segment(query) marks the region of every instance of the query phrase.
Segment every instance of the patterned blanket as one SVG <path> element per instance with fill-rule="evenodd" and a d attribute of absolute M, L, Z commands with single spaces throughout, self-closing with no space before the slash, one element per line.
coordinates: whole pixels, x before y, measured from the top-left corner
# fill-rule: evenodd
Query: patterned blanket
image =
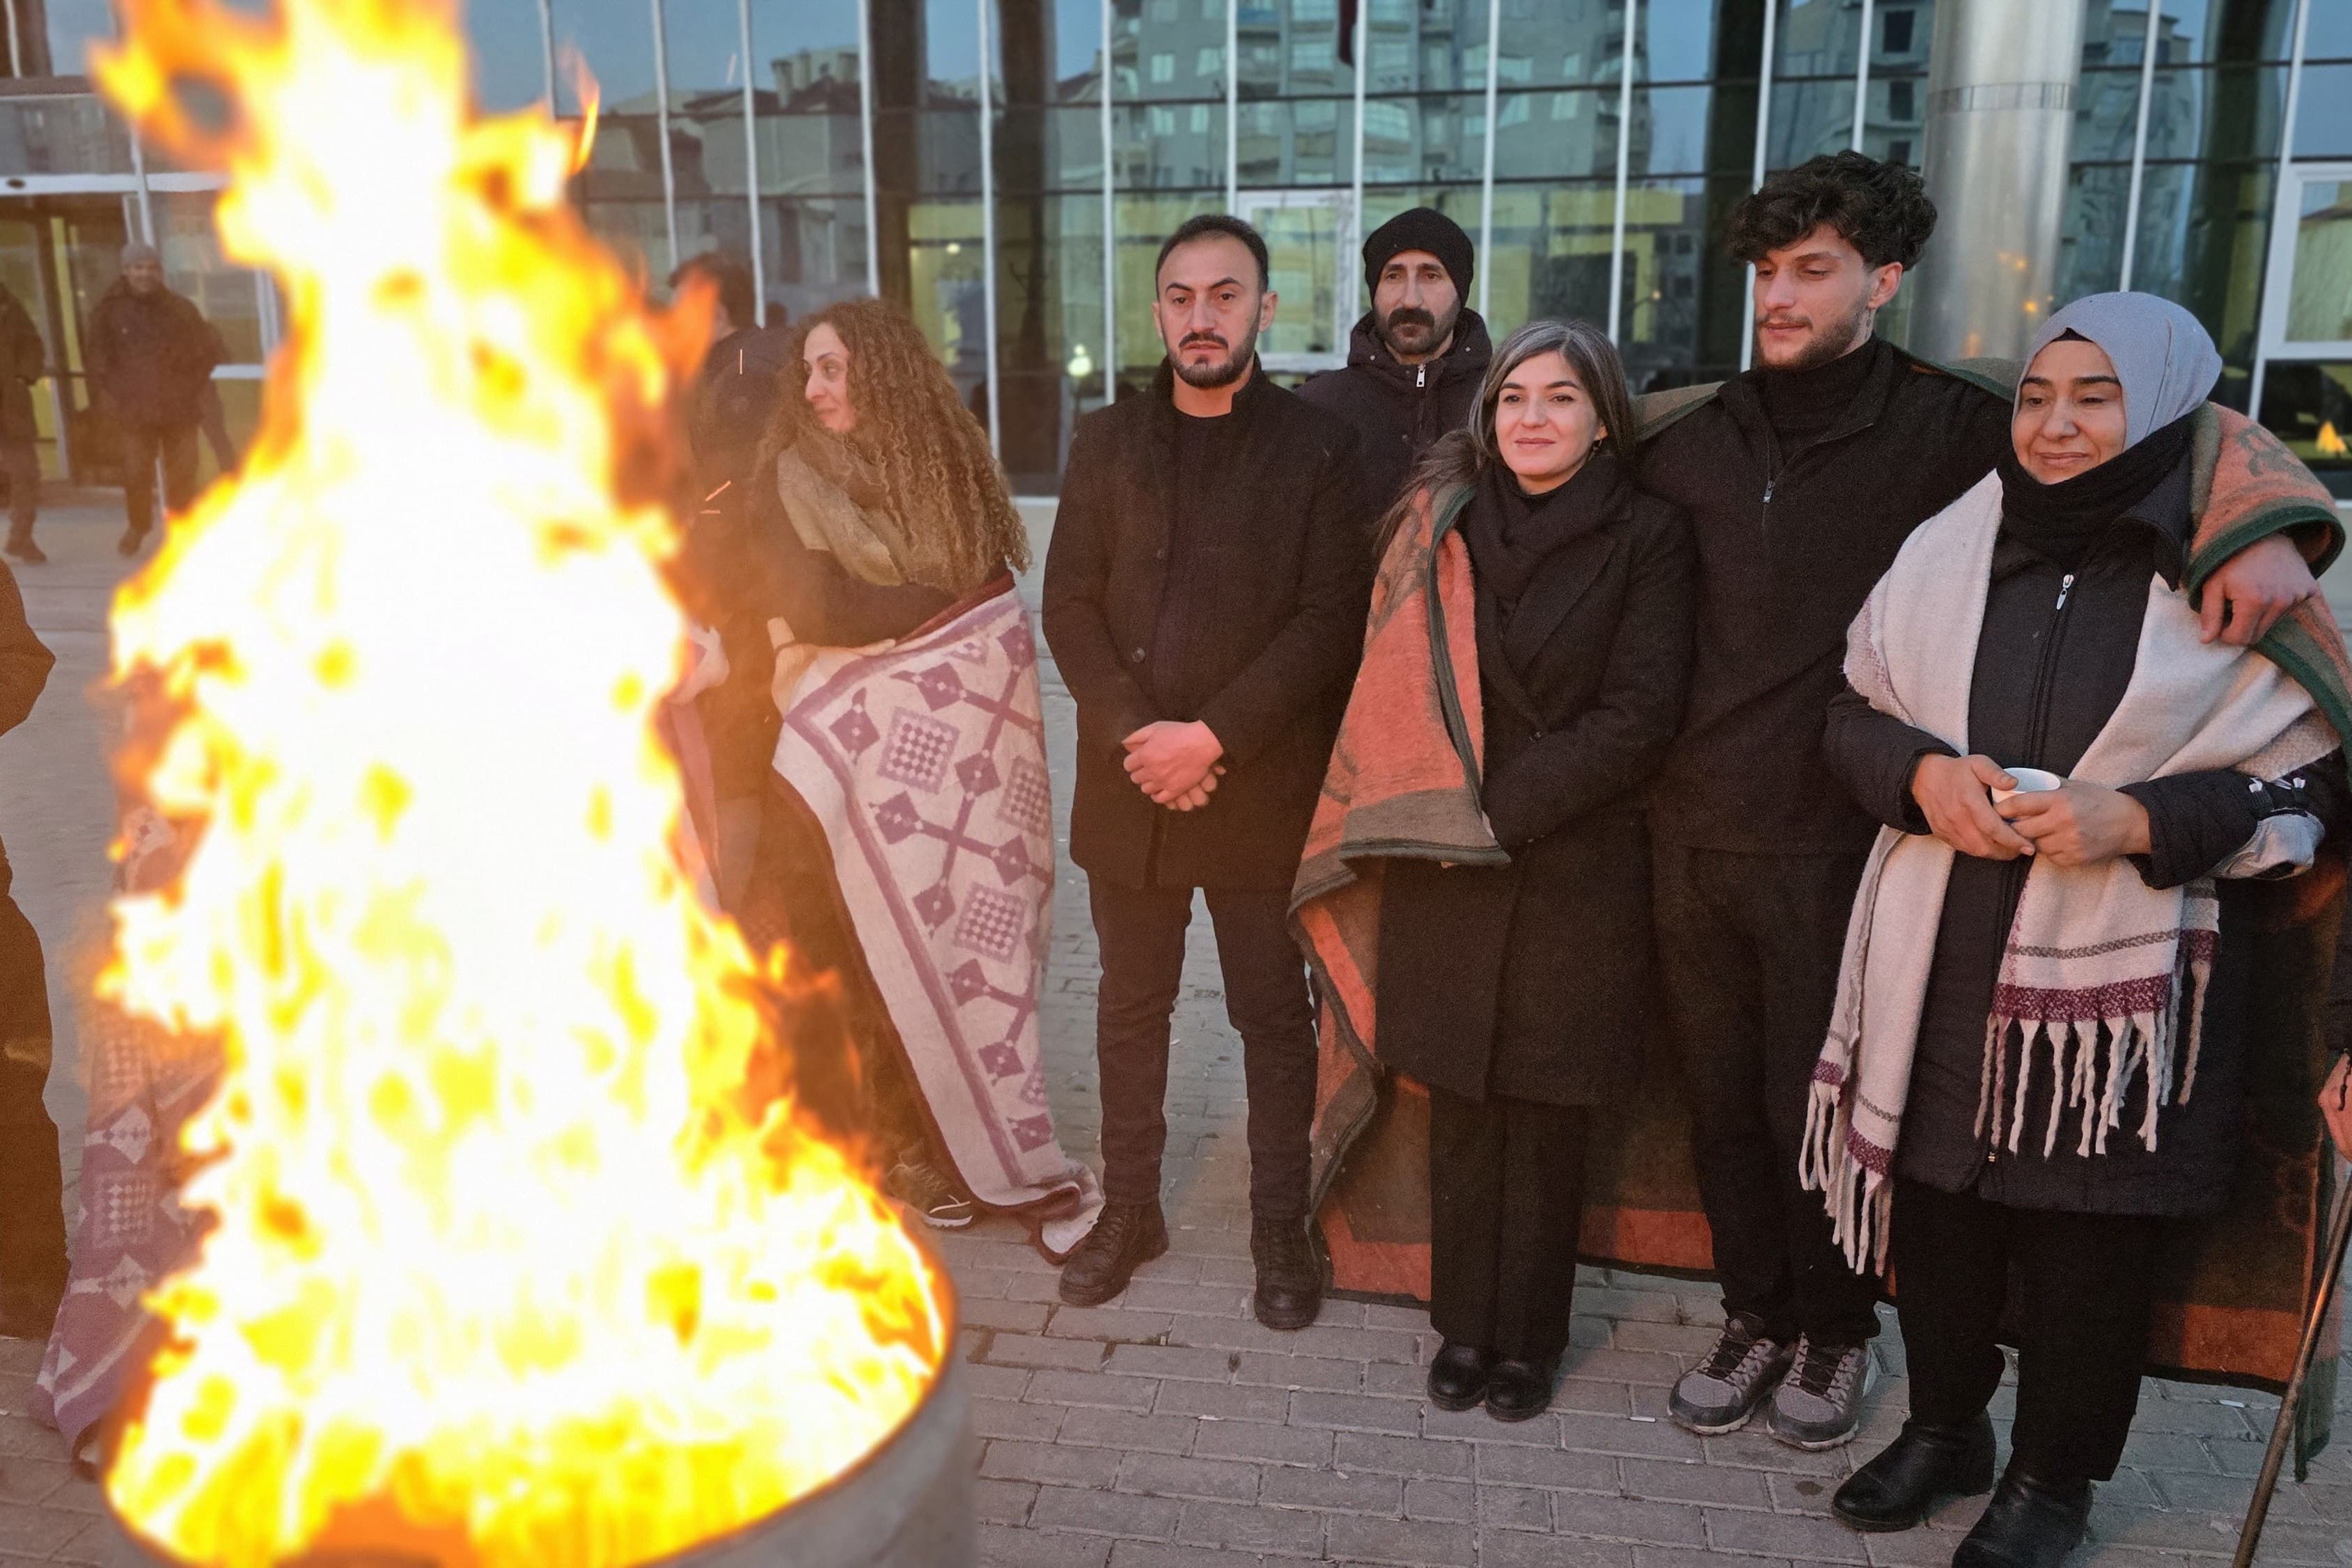
<path fill-rule="evenodd" d="M 936 1132 L 965 1185 L 982 1205 L 1026 1219 L 1049 1256 L 1064 1257 L 1089 1230 L 1102 1201 L 1093 1172 L 1060 1149 L 1047 1101 L 1037 1015 L 1055 863 L 1034 634 L 1009 578 L 1001 589 L 955 609 L 905 639 L 864 649 L 782 649 L 774 688 L 783 721 L 773 763 L 824 828 L 843 902 Z"/>
<path fill-rule="evenodd" d="M 1429 1282 L 1426 1097 L 1381 1067 L 1374 1013 L 1381 865 L 1392 857 L 1479 864 L 1499 855 L 1477 805 L 1480 707 L 1467 556 L 1443 506 L 1401 534 L 1380 569 L 1358 684 L 1337 744 L 1293 896 L 1293 924 L 1318 982 L 1321 1044 L 1313 1189 L 1339 1290 L 1425 1300 Z M 2335 1176 L 2313 1099 L 2327 1059 L 2324 1008 L 2346 879 L 2332 859 L 2313 875 L 2264 887 L 2244 1162 L 2230 1209 L 2211 1223 L 2181 1226 L 2168 1251 L 2149 1360 L 2172 1373 L 2274 1386 L 2290 1372 Z M 1707 1270 L 1713 1256 L 1689 1154 L 1686 1112 L 1665 1051 L 1653 1047 L 1640 1090 L 1598 1123 L 1587 1179 L 1581 1248 L 1589 1260 L 1642 1268 Z M 2194 588 L 2231 552 L 2274 531 L 2315 523 L 2328 531 L 2322 567 L 2341 543 L 2328 493 L 2273 437 L 2235 412 L 2209 406 L 2193 444 L 2198 521 L 2189 580 Z M 2307 605 L 2267 636 L 2260 648 L 2304 683 L 2341 734 L 2352 727 L 2346 694 L 2352 687 L 2324 605 Z M 2305 1447 L 2324 1440 L 2336 1344 L 2331 1338 L 2316 1363 Z M 1643 408 L 1644 433 L 1661 428 L 1712 391 L 1698 388 Z"/>

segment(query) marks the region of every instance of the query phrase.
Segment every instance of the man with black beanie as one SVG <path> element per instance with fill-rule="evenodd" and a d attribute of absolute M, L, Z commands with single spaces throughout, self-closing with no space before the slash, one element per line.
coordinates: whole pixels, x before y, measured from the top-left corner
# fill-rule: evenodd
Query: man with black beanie
<path fill-rule="evenodd" d="M 1348 366 L 1310 379 L 1299 393 L 1309 402 L 1347 418 L 1363 433 L 1364 496 L 1384 509 L 1402 489 L 1414 460 L 1445 432 L 1465 426 L 1491 356 L 1492 343 L 1481 316 L 1465 307 L 1475 276 L 1475 251 L 1469 237 L 1454 220 L 1433 208 L 1417 207 L 1401 214 L 1375 230 L 1363 246 L 1366 288 L 1372 305 L 1353 329 Z"/>
<path fill-rule="evenodd" d="M 1691 513 L 1700 554 L 1696 665 L 1683 731 L 1653 787 L 1650 807 L 1659 973 L 1691 1102 L 1694 1152 L 1727 1318 L 1719 1343 L 1673 1391 L 1672 1418 L 1699 1433 L 1734 1430 L 1767 1402 L 1770 1434 L 1801 1449 L 1850 1441 L 1874 1371 L 1875 1284 L 1846 1266 L 1819 1194 L 1799 1185 L 1799 1154 L 1812 1071 L 1827 1033 L 1850 909 L 1875 826 L 1832 779 L 1822 752 L 1826 714 L 1843 679 L 1846 629 L 1908 534 L 1987 475 L 2011 446 L 2008 389 L 1914 357 L 1874 335 L 1874 326 L 1932 233 L 1937 216 L 1916 172 L 1846 151 L 1775 175 L 1735 210 L 1728 230 L 1731 256 L 1755 267 L 1756 367 L 1653 430 L 1642 455 L 1644 488 Z M 2293 542 L 2276 537 L 2252 545 L 2215 573 L 2203 600 L 2207 636 L 2249 644 L 2315 585 Z"/>

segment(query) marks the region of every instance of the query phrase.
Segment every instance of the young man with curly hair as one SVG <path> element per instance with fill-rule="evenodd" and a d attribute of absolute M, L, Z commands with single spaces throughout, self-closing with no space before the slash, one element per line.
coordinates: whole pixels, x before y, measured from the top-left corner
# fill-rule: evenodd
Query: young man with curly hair
<path fill-rule="evenodd" d="M 1287 928 L 1287 900 L 1359 658 L 1372 577 L 1352 426 L 1267 380 L 1255 351 L 1276 308 L 1263 237 L 1238 218 L 1211 214 L 1186 222 L 1164 244 L 1155 269 L 1154 318 L 1168 354 L 1152 389 L 1087 416 L 1076 431 L 1044 579 L 1044 629 L 1076 706 L 1077 761 L 1069 852 L 1086 872 L 1101 965 L 1097 1016 L 1106 1205 L 1100 1222 L 1063 1270 L 1061 1299 L 1085 1307 L 1108 1300 L 1169 1244 L 1160 1198 L 1171 1030 L 1196 891 L 1205 898 L 1245 1074 L 1256 1317 L 1272 1329 L 1304 1329 L 1320 1310 L 1321 1277 L 1305 1232 L 1318 1048 L 1306 964 Z"/>
<path fill-rule="evenodd" d="M 1797 1168 L 1811 1079 L 1830 1021 L 1848 915 L 1875 826 L 1833 781 L 1822 754 L 1826 710 L 1841 689 L 1847 627 L 1911 531 L 1983 479 L 2009 447 L 2010 405 L 1986 383 L 1921 360 L 1876 336 L 1874 326 L 1934 231 L 1937 214 L 1916 171 L 1846 151 L 1777 174 L 1738 206 L 1728 227 L 1730 255 L 1755 267 L 1756 365 L 1652 437 L 1643 454 L 1644 484 L 1692 515 L 1700 557 L 1696 664 L 1684 729 L 1654 787 L 1651 811 L 1659 966 L 1692 1108 L 1694 1152 L 1727 1318 L 1718 1346 L 1675 1387 L 1672 1418 L 1699 1433 L 1734 1430 L 1768 1400 L 1770 1434 L 1800 1448 L 1827 1448 L 1851 1440 L 1874 1373 L 1874 1284 L 1844 1263 L 1819 1194 L 1801 1189 Z M 2292 542 L 2274 538 L 2252 546 L 2217 573 L 2203 602 L 2206 636 L 2247 645 L 2316 585 Z"/>

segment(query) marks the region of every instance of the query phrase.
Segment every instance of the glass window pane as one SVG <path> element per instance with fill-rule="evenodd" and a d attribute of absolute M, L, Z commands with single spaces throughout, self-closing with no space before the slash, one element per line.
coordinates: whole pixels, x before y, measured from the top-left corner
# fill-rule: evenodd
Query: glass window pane
<path fill-rule="evenodd" d="M 1723 111 L 1716 108 L 1717 89 L 1706 86 L 1637 88 L 1634 95 L 1633 130 L 1628 147 L 1628 167 L 1632 175 L 1705 173 L 1712 167 L 1746 168 L 1752 154 L 1753 92 L 1728 94 Z M 1735 155 L 1729 161 L 1710 163 L 1710 136 L 1721 137 Z M 1728 125 L 1717 126 L 1711 115 L 1727 111 L 1732 116 Z"/>
<path fill-rule="evenodd" d="M 2133 156 L 2139 97 L 2140 72 L 2137 64 L 2113 68 L 2085 68 L 2079 81 L 2070 156 L 2077 163 L 2129 163 Z M 2134 40 L 2126 54 L 2137 54 L 2139 45 Z"/>
<path fill-rule="evenodd" d="M 2294 0 L 2273 0 L 2267 5 L 2241 0 L 2161 0 L 2158 59 L 2159 66 L 2224 61 L 2285 61 L 2290 56 Z M 2329 8 L 2330 0 L 2314 0 L 2315 34 L 2320 15 Z"/>
<path fill-rule="evenodd" d="M 2283 437 L 2298 457 L 2326 481 L 2340 499 L 2352 495 L 2352 363 L 2285 363 L 2272 361 L 2266 368 L 2261 422 Z"/>
<path fill-rule="evenodd" d="M 1482 272 L 1488 279 L 1488 326 L 1497 340 L 1531 319 L 1571 316 L 1606 322 L 1614 200 L 1614 180 L 1496 187 L 1493 244 L 1482 260 Z M 1473 191 L 1469 214 L 1456 214 L 1475 235 L 1477 193 Z"/>
<path fill-rule="evenodd" d="M 108 0 L 47 0 L 40 13 L 45 25 L 23 41 L 35 46 L 26 62 L 26 75 L 82 76 L 88 73 L 88 50 L 92 43 L 110 40 L 114 35 L 113 18 Z"/>
<path fill-rule="evenodd" d="M 2285 66 L 2225 66 L 2155 72 L 2150 107 L 2147 153 L 2149 158 L 2238 158 L 2276 155 L 2287 73 Z"/>
<path fill-rule="evenodd" d="M 1111 50 L 1115 102 L 1223 97 L 1225 21 L 1222 0 L 1114 0 Z"/>
<path fill-rule="evenodd" d="M 2217 398 L 2242 410 L 2247 397 L 2275 165 L 2255 162 L 2232 164 L 2150 164 L 2145 172 L 2134 287 L 2175 300 L 2196 313 L 2211 332 L 2225 359 L 2224 377 Z"/>
<path fill-rule="evenodd" d="M 762 269 L 770 309 L 768 320 L 772 326 L 782 321 L 777 306 L 795 318 L 837 300 L 867 293 L 866 207 L 862 196 L 849 199 L 767 199 L 761 205 Z"/>
<path fill-rule="evenodd" d="M 2071 170 L 2067 209 L 2055 281 L 2055 298 L 2063 302 L 2122 286 L 2122 250 L 2128 204 L 2130 172 L 2127 164 L 2077 164 Z M 2136 263 L 2136 271 L 2146 271 Z"/>
<path fill-rule="evenodd" d="M 1853 89 L 1852 78 L 1833 78 L 1806 81 L 1775 81 L 1769 132 L 1767 166 L 1770 171 L 1792 167 L 1818 155 L 1844 150 L 1851 144 Z"/>
<path fill-rule="evenodd" d="M 1115 255 L 1118 377 L 1122 396 L 1148 385 L 1166 356 L 1151 317 L 1156 255 L 1163 239 L 1191 216 L 1222 206 L 1222 195 L 1129 195 L 1122 190 L 1116 201 Z"/>
<path fill-rule="evenodd" d="M 856 0 L 750 0 L 754 85 L 763 96 L 773 92 L 781 108 L 808 107 L 807 99 L 814 91 L 838 111 L 855 112 L 858 67 L 858 19 Z M 740 86 L 740 25 L 735 5 L 727 0 L 667 0 L 671 81 L 707 90 Z M 877 0 L 873 16 L 878 30 L 887 16 L 896 24 L 910 19 Z"/>
<path fill-rule="evenodd" d="M 604 200 L 588 197 L 580 203 L 589 228 L 610 248 L 622 264 L 642 278 L 666 278 L 669 268 L 666 208 L 660 201 Z"/>
<path fill-rule="evenodd" d="M 1452 7 L 1427 5 L 1425 0 L 1361 0 L 1368 8 L 1368 92 L 1484 90 L 1488 7 L 1473 0 Z M 1507 46 L 1507 56 L 1518 54 Z"/>
<path fill-rule="evenodd" d="M 1103 384 L 1103 206 L 1098 195 L 1021 198 L 1002 204 L 998 214 L 999 371 L 1004 413 L 1002 444 L 1004 463 L 1017 494 L 1054 494 L 1076 416 L 1100 404 Z"/>
<path fill-rule="evenodd" d="M 1237 106 L 1238 170 L 1242 185 L 1313 186 L 1349 184 L 1352 177 L 1354 106 L 1350 100 L 1327 98 L 1243 101 Z"/>
<path fill-rule="evenodd" d="M 546 35 L 534 0 L 469 0 L 463 17 L 473 56 L 478 99 L 483 108 L 493 112 L 517 110 L 544 100 L 547 87 Z"/>
<path fill-rule="evenodd" d="M 2305 45 L 2306 62 L 2329 59 L 2352 60 L 2352 7 L 2322 0 L 2313 0 Z"/>
<path fill-rule="evenodd" d="M 1927 68 L 1934 26 L 1935 0 L 1883 0 L 1873 8 L 1872 71 L 1874 77 L 1891 72 L 1908 72 L 1924 75 Z"/>
<path fill-rule="evenodd" d="M 2352 155 L 2352 64 L 2307 66 L 2303 79 L 2294 152 L 2297 159 Z"/>
<path fill-rule="evenodd" d="M 863 195 L 864 183 L 862 131 L 853 87 L 846 111 L 833 113 L 801 112 L 762 113 L 758 121 L 759 165 L 762 194 L 801 195 Z M 730 122 L 740 137 L 740 112 Z"/>
<path fill-rule="evenodd" d="M 586 68 L 601 93 L 604 111 L 612 115 L 651 114 L 656 107 L 651 0 L 551 0 L 553 35 L 557 52 L 557 100 L 559 112 L 568 116 L 583 111 L 576 74 L 566 68 L 566 58 L 575 57 Z"/>
<path fill-rule="evenodd" d="M 100 99 L 90 93 L 59 97 L 0 100 L 0 171 L 7 174 L 131 173 L 131 167 L 128 137 L 121 121 Z"/>
<path fill-rule="evenodd" d="M 1725 6 L 1720 0 L 1650 0 L 1641 7 L 1637 42 L 1637 76 L 1661 82 L 1704 80 L 1716 74 L 1754 74 L 1756 49 L 1760 44 L 1760 22 L 1750 26 L 1744 16 L 1723 17 L 1724 36 L 1717 37 L 1719 10 L 1761 11 L 1760 5 Z M 1730 49 L 1745 45 L 1745 55 L 1737 60 L 1717 58 L 1718 48 Z"/>
<path fill-rule="evenodd" d="M 1573 0 L 1504 0 L 1497 74 L 1500 87 L 1575 86 L 1618 79 L 1625 47 L 1624 8 L 1591 0 L 1580 5 Z M 1645 38 L 1654 46 L 1661 31 L 1644 6 L 1643 25 L 1636 42 L 1637 76 Z M 1473 63 L 1476 75 L 1465 87 L 1483 87 L 1484 50 L 1476 50 Z"/>
<path fill-rule="evenodd" d="M 1352 89 L 1355 71 L 1339 61 L 1339 7 L 1335 0 L 1241 0 L 1235 22 L 1240 51 L 1239 93 L 1242 97 L 1325 94 Z"/>
<path fill-rule="evenodd" d="M 1485 95 L 1468 93 L 1369 100 L 1365 106 L 1364 158 L 1366 183 L 1426 183 L 1483 179 L 1486 110 Z"/>
<path fill-rule="evenodd" d="M 1340 195 L 1335 192 L 1326 196 L 1242 196 L 1242 216 L 1258 227 L 1269 248 L 1269 280 L 1278 298 L 1276 321 L 1261 340 L 1260 351 L 1274 366 L 1290 360 L 1292 369 L 1319 368 L 1302 363 L 1321 358 L 1333 368 L 1345 360 L 1344 327 L 1339 321 L 1342 233 Z"/>
<path fill-rule="evenodd" d="M 983 279 L 982 214 L 978 199 L 930 199 L 912 203 L 908 209 L 908 265 L 911 285 L 907 297 L 909 311 L 954 377 L 970 407 L 984 410 L 985 355 L 985 286 Z"/>
<path fill-rule="evenodd" d="M 2352 181 L 2310 181 L 2301 183 L 2299 210 L 2291 219 L 2296 222 L 2285 335 L 2291 343 L 2352 341 Z"/>
<path fill-rule="evenodd" d="M 230 363 L 250 364 L 263 360 L 258 299 L 254 271 L 230 263 L 223 257 L 214 225 L 214 193 L 152 192 L 151 200 L 168 285 L 190 300 L 221 335 Z"/>
<path fill-rule="evenodd" d="M 1721 378 L 1738 373 L 1746 272 L 1714 240 L 1730 209 L 1748 190 L 1747 174 L 1711 179 L 1644 182 L 1629 186 L 1627 201 L 1627 273 L 1619 342 L 1631 384 L 1637 393 Z"/>
<path fill-rule="evenodd" d="M 1193 189 L 1217 192 L 1221 200 L 1226 176 L 1224 102 L 1198 100 L 1189 103 L 1114 104 L 1115 181 L 1118 189 Z"/>

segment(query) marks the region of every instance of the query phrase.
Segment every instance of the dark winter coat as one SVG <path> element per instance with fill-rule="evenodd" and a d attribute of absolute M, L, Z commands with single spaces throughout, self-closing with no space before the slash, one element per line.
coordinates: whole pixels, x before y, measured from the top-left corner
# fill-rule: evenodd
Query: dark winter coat
<path fill-rule="evenodd" d="M 141 296 L 120 278 L 101 298 L 91 316 L 87 351 L 89 373 L 118 424 L 139 430 L 160 431 L 194 427 L 200 418 L 200 400 L 214 370 L 226 357 L 220 338 L 192 301 L 163 287 Z"/>
<path fill-rule="evenodd" d="M 1482 583 L 1476 621 L 1485 742 L 1481 802 L 1510 864 L 1479 868 L 1402 859 L 1387 862 L 1382 889 L 1377 1011 L 1382 1060 L 1416 1079 L 1475 1099 L 1492 1093 L 1564 1106 L 1608 1103 L 1638 1075 L 1649 991 L 1651 871 L 1638 794 L 1678 727 L 1690 669 L 1696 560 L 1685 515 L 1619 477 L 1589 527 L 1549 555 L 1506 618 Z"/>
<path fill-rule="evenodd" d="M 1841 689 L 1846 629 L 1910 532 L 1987 475 L 2009 446 L 2009 401 L 1874 339 L 1859 351 L 1875 360 L 1847 413 L 1814 440 L 1784 451 L 1765 413 L 1759 371 L 1726 382 L 1716 396 L 1648 441 L 1642 457 L 1644 487 L 1690 513 L 1700 563 L 1696 664 L 1685 723 L 1652 790 L 1652 826 L 1659 839 L 1692 847 L 1753 853 L 1857 853 L 1869 842 L 1871 822 L 1837 787 L 1821 755 L 1822 715 Z"/>
<path fill-rule="evenodd" d="M 1460 312 L 1447 352 L 1433 360 L 1410 367 L 1396 361 L 1378 334 L 1369 311 L 1353 328 L 1348 366 L 1310 378 L 1299 391 L 1307 401 L 1342 416 L 1361 431 L 1365 497 L 1376 516 L 1402 492 L 1414 461 L 1443 435 L 1466 426 L 1494 351 L 1486 326 L 1478 313 L 1466 308 Z"/>
<path fill-rule="evenodd" d="M 1121 885 L 1287 889 L 1294 877 L 1361 647 L 1372 571 L 1352 427 L 1254 372 L 1234 400 L 1241 455 L 1221 489 L 1231 500 L 1186 518 L 1175 517 L 1177 425 L 1171 374 L 1164 364 L 1150 391 L 1088 415 L 1076 427 L 1045 568 L 1042 623 L 1060 673 L 1076 700 L 1078 742 L 1070 850 L 1078 866 Z M 1202 721 L 1223 744 L 1226 773 L 1206 807 L 1181 814 L 1154 805 L 1124 773 L 1124 738 L 1159 720 Z M 1199 630 L 1188 639 L 1185 687 L 1205 697 L 1180 700 L 1155 668 L 1163 605 L 1180 591 Z M 1193 531 L 1183 553 L 1195 564 L 1183 584 L 1170 580 L 1171 546 L 1178 529 Z"/>
<path fill-rule="evenodd" d="M 2012 1206 L 2067 1212 L 2179 1215 L 2214 1213 L 2223 1205 L 2236 1164 L 2245 1085 L 2252 930 L 2246 882 L 2222 880 L 2221 936 L 2206 1002 L 2196 1089 L 2188 1105 L 2164 1108 L 2158 1150 L 2147 1152 L 2135 1136 L 2113 1136 L 2105 1155 L 2079 1156 L 2067 1132 L 2046 1160 L 2035 1135 L 2014 1155 L 1976 1132 L 1987 1027 L 2002 948 L 2032 863 L 1957 857 L 1944 903 L 1896 1161 L 1901 1176 Z M 2105 726 L 2131 683 L 2152 572 L 2179 585 L 2189 535 L 2189 471 L 2185 462 L 2103 535 L 2071 574 L 2006 534 L 1999 541 L 1970 692 L 1968 742 L 2000 763 L 2068 774 Z M 2150 887 L 2176 887 L 2207 873 L 2254 835 L 2259 800 L 2243 774 L 2230 770 L 2178 775 L 2126 787 L 2148 811 L 2152 853 L 2136 859 Z M 1909 833 L 1927 831 L 1909 788 L 1921 756 L 1953 753 L 1937 739 L 1880 712 L 1849 689 L 1835 700 L 1824 748 L 1833 773 L 1876 819 Z M 2341 752 L 2301 772 L 2304 799 L 2332 833 L 2352 811 Z M 2047 1126 L 2046 1087 L 2023 1125 Z M 2123 1125 L 2137 1127 L 2147 1083 L 2145 1074 Z"/>
<path fill-rule="evenodd" d="M 46 373 L 46 344 L 28 313 L 12 292 L 0 286 L 0 444 L 20 445 L 37 440 L 37 429 L 30 387 Z"/>

